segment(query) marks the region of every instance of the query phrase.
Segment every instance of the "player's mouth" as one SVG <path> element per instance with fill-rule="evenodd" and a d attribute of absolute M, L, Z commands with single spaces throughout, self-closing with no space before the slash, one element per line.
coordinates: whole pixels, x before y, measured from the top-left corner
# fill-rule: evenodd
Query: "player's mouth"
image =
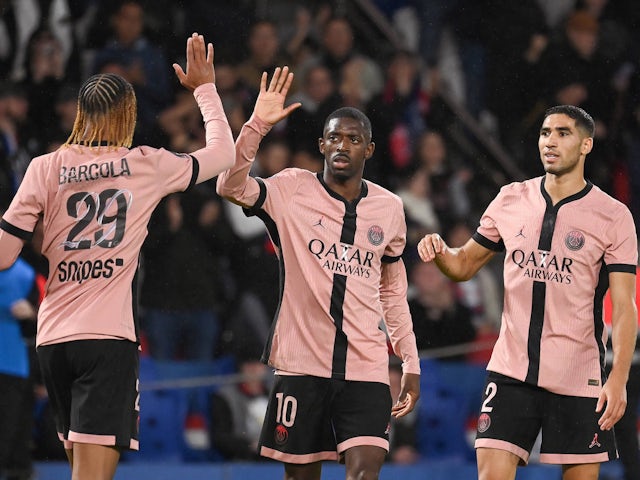
<path fill-rule="evenodd" d="M 544 155 L 545 160 L 553 162 L 558 160 L 560 156 L 556 153 L 552 152 L 545 152 Z"/>
<path fill-rule="evenodd" d="M 333 157 L 332 162 L 335 167 L 340 168 L 346 168 L 350 163 L 350 159 L 347 155 L 343 154 L 338 154 Z"/>

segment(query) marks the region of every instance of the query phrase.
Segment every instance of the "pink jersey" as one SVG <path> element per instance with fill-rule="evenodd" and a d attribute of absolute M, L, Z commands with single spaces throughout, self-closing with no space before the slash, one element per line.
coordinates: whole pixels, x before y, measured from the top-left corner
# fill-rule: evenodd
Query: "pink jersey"
<path fill-rule="evenodd" d="M 407 280 L 401 257 L 406 241 L 406 229 L 402 202 L 397 196 L 375 184 L 363 180 L 360 197 L 350 203 L 327 187 L 321 175 L 300 169 L 287 169 L 270 178 L 253 180 L 247 174 L 261 138 L 269 129 L 254 117 L 243 129 L 236 143 L 237 158 L 235 167 L 219 177 L 217 186 L 220 194 L 233 197 L 245 205 L 254 205 L 247 212 L 263 219 L 276 248 L 281 266 L 280 305 L 271 329 L 263 360 L 283 372 L 331 378 L 388 383 L 388 349 L 385 334 L 379 323 L 384 318 L 394 349 L 403 359 L 405 372 L 419 373 L 417 350 L 406 298 Z"/>
<path fill-rule="evenodd" d="M 43 254 L 48 259 L 50 272 L 46 287 L 46 293 L 38 314 L 37 346 L 82 339 L 116 338 L 137 341 L 137 328 L 134 319 L 133 281 L 138 265 L 139 252 L 147 233 L 147 224 L 156 205 L 167 194 L 184 190 L 197 181 L 200 162 L 218 163 L 217 173 L 231 165 L 233 158 L 233 140 L 219 99 L 212 84 L 196 90 L 196 96 L 207 126 L 207 146 L 192 155 L 178 154 L 146 146 L 131 149 L 121 148 L 111 150 L 73 145 L 33 159 L 15 197 L 3 218 L 1 229 L 25 240 L 31 236 L 39 217 L 43 216 Z"/>
<path fill-rule="evenodd" d="M 603 298 L 608 287 L 608 272 L 627 272 L 635 275 L 638 257 L 636 232 L 631 214 L 625 206 L 589 182 L 582 191 L 563 200 L 554 206 L 544 187 L 544 177 L 504 186 L 487 209 L 473 238 L 483 246 L 497 251 L 506 250 L 504 265 L 504 304 L 500 334 L 487 369 L 542 387 L 557 394 L 597 398 L 604 382 L 604 359 L 607 334 L 602 315 Z"/>

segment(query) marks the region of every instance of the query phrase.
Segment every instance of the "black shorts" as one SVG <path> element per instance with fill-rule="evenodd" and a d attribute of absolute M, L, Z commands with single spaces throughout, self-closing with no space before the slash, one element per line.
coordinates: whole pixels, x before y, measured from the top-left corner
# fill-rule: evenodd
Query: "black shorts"
<path fill-rule="evenodd" d="M 378 446 L 389 451 L 389 426 L 392 403 L 389 386 L 382 383 L 338 380 L 308 376 L 277 375 L 272 389 L 260 439 L 260 455 L 288 463 L 304 464 L 325 460 L 336 460 L 348 449 L 355 446 L 368 445 Z"/>
<path fill-rule="evenodd" d="M 478 424 L 475 448 L 493 448 L 510 451 L 521 458 L 521 464 L 526 464 L 539 432 L 542 431 L 542 442 L 540 452 L 540 462 L 563 465 L 589 463 L 598 463 L 618 458 L 613 430 L 603 432 L 598 425 L 598 420 L 603 412 L 595 413 L 597 398 L 592 398 L 560 395 L 494 372 L 488 372 Z"/>
<path fill-rule="evenodd" d="M 137 343 L 125 340 L 80 340 L 37 347 L 37 352 L 43 378 L 54 414 L 58 433 L 66 448 L 71 449 L 74 442 L 113 446 L 125 449 L 138 450 L 138 430 L 139 408 L 138 379 L 139 364 Z"/>

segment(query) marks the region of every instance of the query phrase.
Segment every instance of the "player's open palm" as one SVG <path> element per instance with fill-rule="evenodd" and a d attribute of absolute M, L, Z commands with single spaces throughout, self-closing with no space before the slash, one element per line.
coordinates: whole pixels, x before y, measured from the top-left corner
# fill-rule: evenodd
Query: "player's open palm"
<path fill-rule="evenodd" d="M 194 33 L 187 39 L 186 52 L 186 73 L 179 64 L 173 64 L 174 70 L 181 84 L 186 88 L 192 91 L 201 85 L 215 82 L 215 73 L 213 65 L 214 50 L 211 43 L 205 45 L 204 36 Z"/>
<path fill-rule="evenodd" d="M 254 114 L 262 120 L 273 126 L 287 116 L 294 110 L 300 107 L 301 103 L 297 102 L 285 108 L 284 103 L 288 92 L 293 80 L 294 75 L 286 66 L 282 68 L 277 66 L 267 88 L 267 72 L 262 73 L 260 91 L 254 109 Z"/>

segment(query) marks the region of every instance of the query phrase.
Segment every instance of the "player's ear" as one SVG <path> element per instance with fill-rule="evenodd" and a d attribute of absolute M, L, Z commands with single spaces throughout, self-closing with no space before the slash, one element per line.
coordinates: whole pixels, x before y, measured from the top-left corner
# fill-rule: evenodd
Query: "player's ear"
<path fill-rule="evenodd" d="M 375 150 L 375 143 L 373 142 L 369 142 L 365 151 L 365 160 L 368 160 L 373 154 Z"/>
<path fill-rule="evenodd" d="M 319 139 L 318 137 L 318 144 L 320 153 L 324 154 L 324 140 L 321 136 Z"/>
<path fill-rule="evenodd" d="M 581 154 L 586 155 L 591 152 L 591 151 L 593 147 L 593 138 L 591 137 L 587 137 L 583 139 L 581 147 Z"/>

